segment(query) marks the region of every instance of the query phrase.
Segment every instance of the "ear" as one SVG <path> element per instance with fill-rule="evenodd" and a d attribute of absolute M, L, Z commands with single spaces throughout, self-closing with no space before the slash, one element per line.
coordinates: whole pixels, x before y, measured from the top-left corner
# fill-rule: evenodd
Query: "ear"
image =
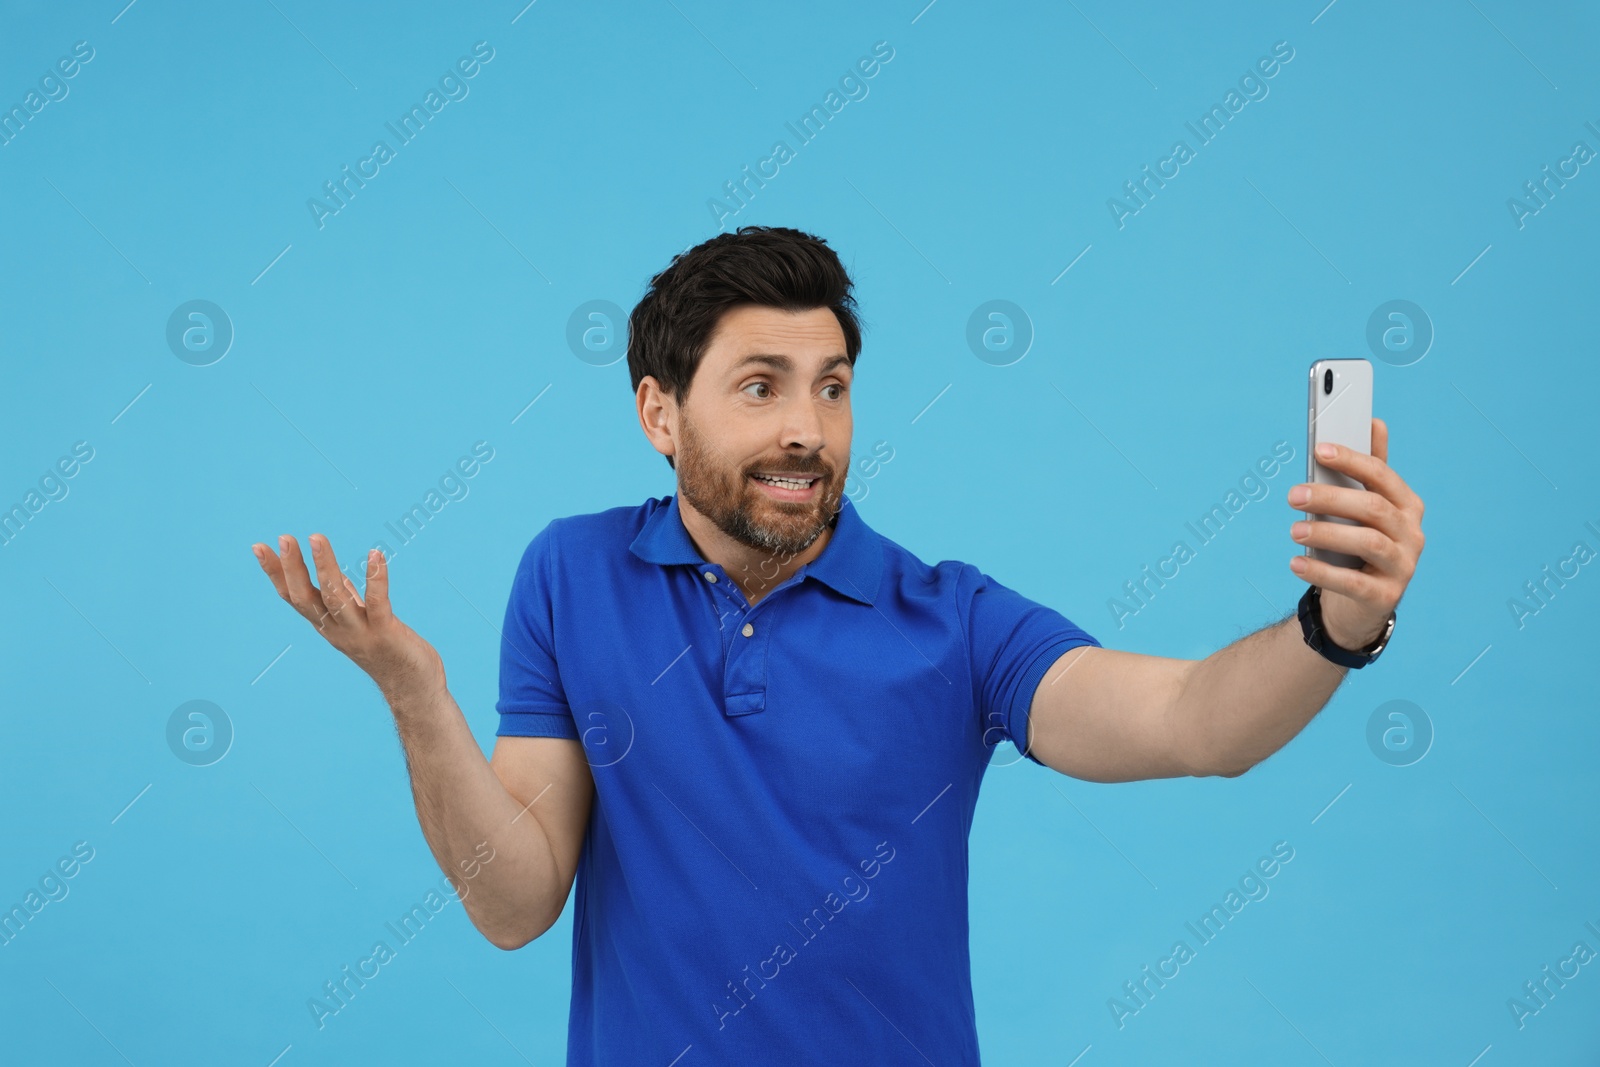
<path fill-rule="evenodd" d="M 648 375 L 641 380 L 636 396 L 636 403 L 641 427 L 647 438 L 658 453 L 668 457 L 675 457 L 676 449 L 675 437 L 678 417 L 678 407 L 675 399 L 666 394 L 655 377 Z"/>

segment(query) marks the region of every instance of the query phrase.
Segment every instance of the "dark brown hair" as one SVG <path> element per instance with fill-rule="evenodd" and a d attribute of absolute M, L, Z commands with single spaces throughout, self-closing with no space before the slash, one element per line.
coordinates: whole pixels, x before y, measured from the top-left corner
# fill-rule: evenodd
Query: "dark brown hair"
<path fill-rule="evenodd" d="M 847 356 L 853 368 L 861 346 L 861 323 L 851 291 L 853 283 L 834 251 L 820 238 L 791 228 L 748 225 L 719 235 L 674 256 L 670 264 L 651 279 L 649 288 L 630 314 L 626 355 L 634 394 L 646 375 L 654 376 L 664 390 L 681 404 L 687 400 L 689 387 L 722 314 L 736 305 L 755 304 L 797 313 L 825 306 L 835 314 L 844 335 Z"/>

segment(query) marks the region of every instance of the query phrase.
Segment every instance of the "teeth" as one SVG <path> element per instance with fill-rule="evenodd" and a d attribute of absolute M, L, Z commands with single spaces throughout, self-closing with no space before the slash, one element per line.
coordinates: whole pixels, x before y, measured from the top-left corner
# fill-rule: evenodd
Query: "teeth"
<path fill-rule="evenodd" d="M 787 478 L 779 478 L 760 475 L 755 475 L 756 478 L 770 484 L 789 489 L 800 490 L 805 488 L 810 484 L 811 479 L 804 480 Z"/>

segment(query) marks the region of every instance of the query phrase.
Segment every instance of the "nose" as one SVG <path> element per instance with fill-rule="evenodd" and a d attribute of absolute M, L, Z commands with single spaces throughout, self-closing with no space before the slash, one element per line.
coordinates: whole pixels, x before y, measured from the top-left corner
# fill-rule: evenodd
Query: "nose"
<path fill-rule="evenodd" d="M 808 398 L 796 398 L 783 406 L 783 419 L 780 442 L 785 452 L 801 451 L 813 455 L 819 453 L 824 445 L 823 419 L 815 404 Z"/>

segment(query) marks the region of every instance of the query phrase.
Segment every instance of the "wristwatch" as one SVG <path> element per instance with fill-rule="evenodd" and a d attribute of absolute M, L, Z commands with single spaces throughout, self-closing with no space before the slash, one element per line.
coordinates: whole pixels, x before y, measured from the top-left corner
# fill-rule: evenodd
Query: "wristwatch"
<path fill-rule="evenodd" d="M 1298 614 L 1306 644 L 1330 662 L 1346 668 L 1359 669 L 1376 660 L 1386 646 L 1393 632 L 1397 613 L 1392 612 L 1381 635 L 1372 643 L 1361 649 L 1352 651 L 1341 647 L 1329 638 L 1323 624 L 1320 600 L 1320 587 L 1311 584 L 1298 603 Z"/>

